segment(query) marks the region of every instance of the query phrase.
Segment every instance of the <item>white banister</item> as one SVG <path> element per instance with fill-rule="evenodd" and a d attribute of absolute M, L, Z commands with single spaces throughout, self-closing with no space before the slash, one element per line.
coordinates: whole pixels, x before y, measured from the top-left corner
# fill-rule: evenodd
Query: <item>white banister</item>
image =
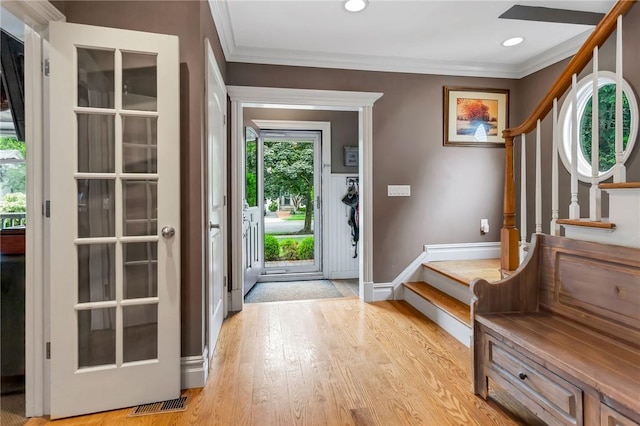
<path fill-rule="evenodd" d="M 520 197 L 521 205 L 520 209 L 521 213 L 521 244 L 522 246 L 526 245 L 527 241 L 527 212 L 526 205 L 527 207 L 526 174 L 526 135 L 522 133 L 521 148 L 521 192 Z"/>
<path fill-rule="evenodd" d="M 537 234 L 542 233 L 542 198 L 541 167 L 541 133 L 540 135 L 541 122 L 538 118 L 536 129 L 536 162 L 535 205 L 535 231 Z"/>
<path fill-rule="evenodd" d="M 599 58 L 597 45 L 593 51 L 593 80 L 592 111 L 592 122 L 591 161 L 591 171 L 592 175 L 590 193 L 590 221 L 601 221 L 601 191 L 598 185 L 599 169 L 599 84 L 598 80 Z"/>
<path fill-rule="evenodd" d="M 577 76 L 574 72 L 572 76 L 572 82 L 571 97 L 573 105 L 572 107 L 571 128 L 571 167 L 570 190 L 570 194 L 569 219 L 579 219 L 580 215 L 580 209 L 578 201 L 578 163 L 577 159 L 578 147 L 578 139 L 579 131 L 577 111 Z"/>
<path fill-rule="evenodd" d="M 553 101 L 552 122 L 552 172 L 551 185 L 552 195 L 551 199 L 552 209 L 552 219 L 550 225 L 550 234 L 556 236 L 560 234 L 559 229 L 559 225 L 556 223 L 559 217 L 558 175 L 558 102 L 556 97 Z"/>
<path fill-rule="evenodd" d="M 616 162 L 613 177 L 615 183 L 622 183 L 626 181 L 626 170 L 624 165 L 623 144 L 623 98 L 622 94 L 623 82 L 622 31 L 622 16 L 618 16 L 617 21 L 616 48 L 616 97 L 615 120 L 615 140 Z"/>

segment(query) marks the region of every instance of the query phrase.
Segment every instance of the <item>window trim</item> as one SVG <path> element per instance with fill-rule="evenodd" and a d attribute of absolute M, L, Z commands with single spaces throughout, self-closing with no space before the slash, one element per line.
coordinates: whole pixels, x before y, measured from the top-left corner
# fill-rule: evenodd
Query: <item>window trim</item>
<path fill-rule="evenodd" d="M 573 125 L 571 121 L 573 106 L 573 98 L 569 92 L 560 110 L 558 124 L 559 139 L 558 148 L 560 157 L 567 171 L 571 172 L 571 134 Z M 635 93 L 628 82 L 623 78 L 623 93 L 627 97 L 631 113 L 630 134 L 628 144 L 624 153 L 623 164 L 627 161 L 634 147 L 638 132 L 638 102 Z M 580 122 L 587 103 L 593 93 L 593 74 L 588 74 L 577 83 L 577 93 L 578 119 Z M 592 178 L 591 171 L 591 159 L 585 159 L 579 146 L 578 148 L 578 179 L 583 182 L 591 182 Z M 616 83 L 616 74 L 609 71 L 598 71 L 598 87 Z M 614 167 L 605 172 L 599 172 L 598 183 L 608 179 L 614 174 Z"/>

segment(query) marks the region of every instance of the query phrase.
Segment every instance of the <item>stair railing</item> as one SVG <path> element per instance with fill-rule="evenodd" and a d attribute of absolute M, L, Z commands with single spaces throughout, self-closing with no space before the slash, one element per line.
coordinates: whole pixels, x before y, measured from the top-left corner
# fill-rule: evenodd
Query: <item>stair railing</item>
<path fill-rule="evenodd" d="M 559 129 L 558 124 L 558 99 L 571 88 L 567 98 L 573 99 L 572 117 L 571 154 L 571 180 L 569 212 L 569 219 L 580 219 L 580 209 L 578 195 L 578 175 L 577 160 L 579 140 L 577 109 L 577 76 L 593 58 L 594 76 L 592 109 L 593 117 L 592 122 L 595 126 L 591 133 L 596 136 L 592 143 L 592 147 L 598 147 L 598 50 L 617 29 L 616 62 L 616 122 L 615 134 L 616 164 L 614 168 L 614 182 L 624 182 L 626 178 L 624 162 L 622 131 L 622 16 L 633 7 L 637 0 L 619 0 L 597 26 L 557 79 L 547 94 L 534 111 L 521 125 L 503 130 L 505 149 L 504 223 L 501 232 L 501 269 L 507 273 L 516 269 L 519 265 L 521 247 L 526 245 L 526 155 L 525 142 L 526 135 L 536 129 L 535 194 L 535 233 L 542 233 L 542 190 L 540 122 L 552 111 L 552 157 L 551 220 L 549 234 L 559 235 L 558 162 Z M 590 220 L 596 221 L 601 219 L 600 190 L 598 186 L 599 168 L 599 149 L 592 149 L 591 167 L 590 210 Z M 519 243 L 519 233 L 516 227 L 516 204 L 514 162 L 514 139 L 521 137 L 522 148 L 521 159 L 521 217 L 522 239 Z"/>

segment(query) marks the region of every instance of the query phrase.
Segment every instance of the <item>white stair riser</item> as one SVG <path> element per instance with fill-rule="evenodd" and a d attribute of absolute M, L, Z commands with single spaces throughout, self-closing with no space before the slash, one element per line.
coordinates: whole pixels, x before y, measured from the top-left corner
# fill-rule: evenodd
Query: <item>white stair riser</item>
<path fill-rule="evenodd" d="M 472 295 L 469 287 L 458 282 L 431 269 L 423 266 L 422 278 L 421 281 L 423 281 L 435 288 L 447 294 L 468 305 L 470 305 Z"/>
<path fill-rule="evenodd" d="M 440 309 L 417 294 L 409 289 L 404 288 L 404 297 L 407 302 L 454 337 L 464 345 L 470 348 L 471 340 L 471 328 L 451 315 Z"/>

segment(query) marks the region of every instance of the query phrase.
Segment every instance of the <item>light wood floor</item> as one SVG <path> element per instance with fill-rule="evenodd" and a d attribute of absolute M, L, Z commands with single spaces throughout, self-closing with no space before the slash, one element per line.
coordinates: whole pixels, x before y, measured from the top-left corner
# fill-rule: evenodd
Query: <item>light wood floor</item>
<path fill-rule="evenodd" d="M 494 403 L 486 402 L 472 393 L 471 387 L 469 350 L 403 301 L 395 301 L 366 304 L 356 298 L 334 299 L 245 305 L 245 310 L 225 320 L 211 365 L 211 374 L 205 389 L 187 391 L 192 397 L 187 412 L 128 418 L 129 409 L 51 422 L 55 425 L 432 425 L 507 425 L 520 424 Z M 45 419 L 32 419 L 27 425 L 47 424 Z"/>

